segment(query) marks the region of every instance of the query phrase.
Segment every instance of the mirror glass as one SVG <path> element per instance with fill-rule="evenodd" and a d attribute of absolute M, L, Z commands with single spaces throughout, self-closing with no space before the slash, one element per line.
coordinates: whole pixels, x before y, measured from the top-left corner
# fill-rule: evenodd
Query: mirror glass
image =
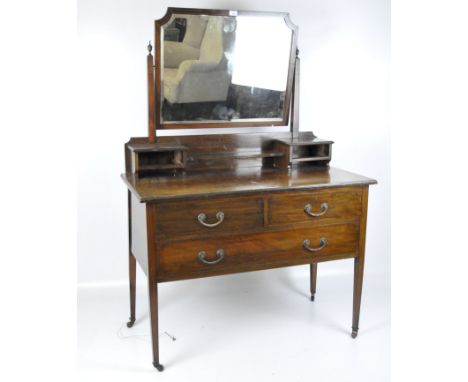
<path fill-rule="evenodd" d="M 160 70 L 161 80 L 161 124 L 209 122 L 280 122 L 287 119 L 290 85 L 288 81 L 293 54 L 293 30 L 285 14 L 236 13 L 232 16 L 174 13 L 161 28 Z"/>

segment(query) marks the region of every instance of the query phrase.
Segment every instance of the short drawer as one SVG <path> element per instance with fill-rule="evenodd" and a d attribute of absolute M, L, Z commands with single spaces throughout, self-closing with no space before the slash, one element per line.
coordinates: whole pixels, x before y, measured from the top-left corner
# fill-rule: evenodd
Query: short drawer
<path fill-rule="evenodd" d="M 289 193 L 272 194 L 269 201 L 269 223 L 273 226 L 306 222 L 324 221 L 328 219 L 347 219 L 359 217 L 362 209 L 361 200 L 362 191 L 360 187 L 342 187 L 344 188 L 325 189 L 310 191 L 288 192 Z"/>
<path fill-rule="evenodd" d="M 188 235 L 205 235 L 229 234 L 253 230 L 263 226 L 263 198 L 252 196 L 238 196 L 240 197 L 224 198 L 195 199 L 188 201 L 171 201 L 159 203 L 154 206 L 156 219 L 156 234 L 166 235 L 175 238 Z"/>
<path fill-rule="evenodd" d="M 187 240 L 163 245 L 160 249 L 159 255 L 158 280 L 164 281 L 240 272 L 292 265 L 306 264 L 316 261 L 322 261 L 353 257 L 357 255 L 358 245 L 358 226 L 353 224 L 324 226 L 316 229 L 300 229 L 288 231 L 269 232 L 247 235 L 232 236 L 225 238 L 202 240 Z"/>

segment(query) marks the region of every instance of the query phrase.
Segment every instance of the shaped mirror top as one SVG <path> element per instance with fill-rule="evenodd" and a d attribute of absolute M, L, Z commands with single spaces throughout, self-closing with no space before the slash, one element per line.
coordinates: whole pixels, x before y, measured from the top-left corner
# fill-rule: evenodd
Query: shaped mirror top
<path fill-rule="evenodd" d="M 290 21 L 287 13 L 278 13 L 223 11 L 169 8 L 167 15 L 156 23 L 157 52 L 160 56 L 156 74 L 160 81 L 159 92 L 156 98 L 160 105 L 159 124 L 161 128 L 193 127 L 256 126 L 287 125 L 288 121 L 296 46 L 297 29 Z"/>

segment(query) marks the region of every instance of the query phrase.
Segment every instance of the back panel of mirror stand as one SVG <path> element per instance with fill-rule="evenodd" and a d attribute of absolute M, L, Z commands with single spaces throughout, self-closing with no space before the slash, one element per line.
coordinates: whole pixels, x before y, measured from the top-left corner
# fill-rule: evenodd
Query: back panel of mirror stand
<path fill-rule="evenodd" d="M 301 133 L 293 140 L 289 132 L 275 134 L 269 133 L 257 133 L 158 137 L 157 143 L 149 144 L 147 138 L 133 138 L 125 145 L 126 163 L 126 171 L 142 177 L 161 175 L 176 175 L 180 173 L 208 171 L 242 169 L 248 167 L 258 167 L 269 169 L 287 170 L 294 167 L 327 168 L 331 159 L 331 151 L 332 141 L 317 138 L 310 132 Z"/>

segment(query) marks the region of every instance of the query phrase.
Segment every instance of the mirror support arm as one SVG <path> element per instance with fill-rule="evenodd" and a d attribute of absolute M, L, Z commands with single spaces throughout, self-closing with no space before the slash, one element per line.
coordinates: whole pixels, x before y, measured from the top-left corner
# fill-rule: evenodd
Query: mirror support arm
<path fill-rule="evenodd" d="M 299 133 L 299 110 L 300 88 L 300 66 L 299 49 L 296 49 L 296 53 L 294 73 L 293 82 L 292 92 L 291 107 L 291 121 L 290 126 L 291 136 L 294 140 L 294 138 L 298 137 Z"/>
<path fill-rule="evenodd" d="M 155 143 L 156 138 L 155 123 L 155 85 L 154 64 L 153 55 L 151 54 L 152 48 L 150 41 L 147 47 L 148 51 L 147 60 L 147 72 L 148 94 L 148 135 L 149 143 Z"/>

